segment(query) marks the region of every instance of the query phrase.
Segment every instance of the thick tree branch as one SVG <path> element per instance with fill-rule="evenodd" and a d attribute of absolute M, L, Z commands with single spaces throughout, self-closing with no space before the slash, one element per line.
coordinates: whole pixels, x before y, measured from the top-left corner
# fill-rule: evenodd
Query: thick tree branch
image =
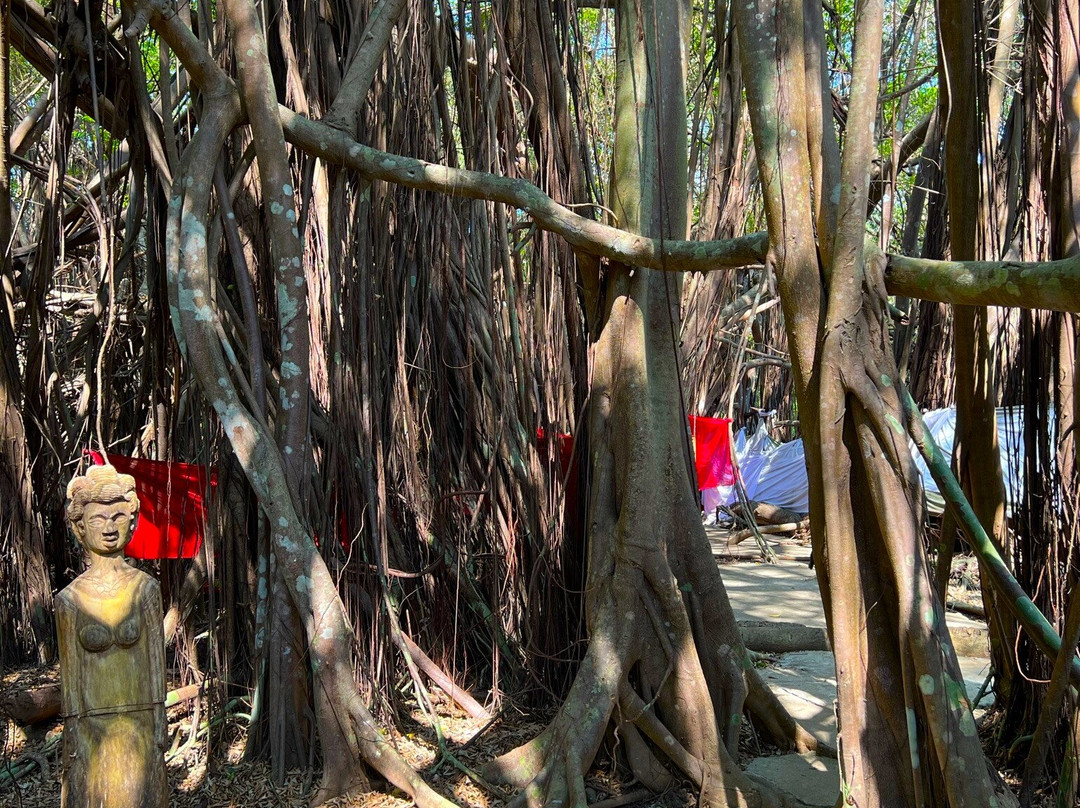
<path fill-rule="evenodd" d="M 338 93 L 325 117 L 325 121 L 353 135 L 357 133 L 358 114 L 370 88 L 388 45 L 392 31 L 406 4 L 405 0 L 382 0 L 371 13 L 352 55 L 348 69 Z"/>
<path fill-rule="evenodd" d="M 678 241 L 646 238 L 584 217 L 555 201 L 531 182 L 480 172 L 456 169 L 385 152 L 356 142 L 345 133 L 325 123 L 304 118 L 283 105 L 279 107 L 283 131 L 290 144 L 326 160 L 352 168 L 364 176 L 422 190 L 504 203 L 527 213 L 540 228 L 555 233 L 581 251 L 633 266 L 673 271 L 708 271 L 764 262 L 768 244 L 767 233 L 761 232 L 723 241 Z M 1080 259 L 1033 263 L 938 261 L 886 254 L 885 281 L 889 294 L 959 305 L 998 305 L 1080 312 Z M 153 23 L 204 92 L 227 86 L 236 94 L 235 87 L 211 59 L 192 32 L 175 16 L 166 17 L 144 5 L 143 10 L 155 12 Z"/>
<path fill-rule="evenodd" d="M 588 219 L 557 203 L 532 183 L 481 172 L 456 169 L 384 152 L 358 143 L 339 131 L 280 107 L 283 128 L 287 139 L 295 145 L 322 158 L 354 169 L 369 179 L 378 179 L 409 187 L 463 197 L 504 203 L 527 213 L 540 228 L 556 233 L 583 251 L 629 265 L 671 271 L 705 271 L 759 263 L 763 260 L 767 241 L 766 233 L 758 233 L 724 241 L 704 242 L 656 239 L 638 235 Z"/>
<path fill-rule="evenodd" d="M 1044 262 L 939 261 L 888 254 L 886 258 L 885 275 L 887 290 L 892 294 L 957 305 L 994 305 L 1076 312 L 1080 310 L 1080 256 Z"/>

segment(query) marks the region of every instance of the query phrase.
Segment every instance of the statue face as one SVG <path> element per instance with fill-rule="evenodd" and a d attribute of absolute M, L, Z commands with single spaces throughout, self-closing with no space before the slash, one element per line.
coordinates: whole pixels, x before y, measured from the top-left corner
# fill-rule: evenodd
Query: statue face
<path fill-rule="evenodd" d="M 107 503 L 87 503 L 79 524 L 79 537 L 88 550 L 96 555 L 111 556 L 120 555 L 131 539 L 134 523 L 130 505 L 124 500 Z"/>

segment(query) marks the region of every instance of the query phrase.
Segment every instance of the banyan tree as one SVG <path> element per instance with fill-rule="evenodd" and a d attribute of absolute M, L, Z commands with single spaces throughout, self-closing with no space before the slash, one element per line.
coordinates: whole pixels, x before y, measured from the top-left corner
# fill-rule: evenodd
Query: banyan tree
<path fill-rule="evenodd" d="M 211 711 L 241 699 L 248 709 L 247 755 L 269 759 L 274 775 L 318 761 L 314 804 L 389 782 L 424 808 L 451 802 L 401 757 L 383 729 L 404 702 L 396 681 L 407 674 L 419 706 L 430 712 L 429 677 L 478 717 L 504 700 L 548 711 L 547 727 L 476 774 L 529 806 L 588 805 L 584 778 L 599 756 L 613 754 L 653 793 L 687 780 L 708 806 L 788 806 L 798 801 L 739 768 L 739 740 L 747 721 L 778 747 L 837 757 L 847 805 L 1027 805 L 1048 770 L 1077 778 L 1074 688 L 1080 680 L 1080 599 L 1076 598 L 1075 312 L 1080 311 L 1080 133 L 1077 9 L 1064 0 L 859 0 L 835 4 L 797 0 L 468 0 L 227 0 L 219 4 L 162 0 L 9 0 L 3 20 L 5 128 L 0 153 L 11 205 L 0 205 L 4 309 L 0 314 L 2 661 L 52 659 L 51 594 L 73 577 L 74 547 L 62 532 L 63 487 L 88 450 L 214 466 L 216 484 L 202 553 L 190 561 L 160 561 L 170 659 L 190 672 L 216 671 Z M 743 642 L 701 521 L 687 411 L 741 417 L 775 409 L 805 446 L 813 558 L 836 662 L 838 745 L 831 749 L 790 717 L 759 674 Z M 946 585 L 957 540 L 976 551 L 988 619 L 998 723 L 980 739 L 944 617 Z M 1006 502 L 994 410 L 1003 404 L 1024 412 L 1024 491 L 1017 506 Z M 951 460 L 932 443 L 919 409 L 954 403 L 959 447 Z M 911 446 L 924 455 L 949 507 L 941 524 L 929 528 Z M 1011 753 L 1023 790 L 1008 786 L 996 766 Z"/>

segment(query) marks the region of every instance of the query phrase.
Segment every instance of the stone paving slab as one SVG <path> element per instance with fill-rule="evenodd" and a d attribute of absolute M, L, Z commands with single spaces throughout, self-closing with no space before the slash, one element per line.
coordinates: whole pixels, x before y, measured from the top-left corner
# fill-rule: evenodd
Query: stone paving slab
<path fill-rule="evenodd" d="M 832 745 L 836 743 L 836 721 L 834 707 L 836 696 L 835 667 L 832 653 L 828 651 L 803 651 L 779 655 L 775 663 L 759 671 L 791 715 L 820 740 Z"/>
<path fill-rule="evenodd" d="M 761 621 L 791 623 L 824 629 L 826 624 L 815 571 L 801 563 L 781 560 L 776 565 L 756 562 L 724 564 L 720 566 L 720 572 L 738 621 Z"/>
<path fill-rule="evenodd" d="M 827 651 L 806 651 L 779 655 L 774 664 L 760 670 L 762 676 L 774 691 L 785 708 L 809 731 L 821 740 L 835 746 L 836 740 L 836 722 L 834 702 L 836 697 L 835 672 L 832 654 Z M 839 774 L 835 761 L 812 755 L 789 754 L 754 759 L 747 768 L 750 773 L 764 777 L 776 786 L 813 806 L 833 806 L 839 789 Z M 975 698 L 989 671 L 989 661 L 984 658 L 960 657 L 959 661 L 969 699 Z M 975 711 L 976 718 L 980 717 L 990 697 L 986 697 Z"/>
<path fill-rule="evenodd" d="M 835 805 L 839 792 L 839 773 L 837 761 L 812 755 L 789 754 L 785 755 L 756 758 L 746 767 L 748 773 L 765 779 L 776 787 L 798 798 L 804 803 L 815 808 L 831 808 Z"/>
<path fill-rule="evenodd" d="M 776 564 L 766 564 L 756 560 L 758 553 L 752 540 L 734 549 L 728 547 L 721 532 L 713 528 L 709 535 L 716 555 L 729 563 L 721 563 L 720 570 L 736 617 L 749 649 L 775 653 L 788 648 L 806 649 L 782 654 L 760 672 L 787 710 L 812 734 L 833 746 L 836 742 L 836 692 L 834 660 L 826 642 L 826 624 L 815 572 L 807 567 L 808 549 L 770 539 L 770 544 L 782 559 Z M 749 763 L 748 772 L 766 779 L 811 806 L 834 806 L 839 790 L 839 776 L 836 762 L 811 755 L 793 754 L 758 758 Z M 974 700 L 989 670 L 985 624 L 954 612 L 948 612 L 947 620 L 959 660 L 969 697 Z M 986 699 L 975 710 L 977 719 L 988 704 Z"/>

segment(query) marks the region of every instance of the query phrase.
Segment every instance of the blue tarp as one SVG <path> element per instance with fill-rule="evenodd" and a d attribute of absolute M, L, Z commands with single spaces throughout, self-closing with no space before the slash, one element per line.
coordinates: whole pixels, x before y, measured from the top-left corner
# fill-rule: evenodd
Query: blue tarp
<path fill-rule="evenodd" d="M 749 500 L 764 502 L 801 513 L 809 511 L 807 475 L 802 440 L 796 440 L 781 444 L 771 440 L 763 423 L 751 436 L 740 428 L 733 443 L 740 471 Z M 1014 407 L 997 409 L 997 424 L 1003 474 L 1006 491 L 1006 506 L 1010 514 L 1022 495 L 1024 456 L 1022 409 Z M 952 455 L 956 417 L 955 407 L 925 412 L 924 418 L 931 435 L 946 456 Z M 944 501 L 916 447 L 912 443 L 909 448 L 921 476 L 929 512 L 936 515 L 943 512 Z M 722 487 L 702 492 L 706 513 L 711 513 L 717 505 L 731 505 L 737 500 L 733 488 Z"/>

